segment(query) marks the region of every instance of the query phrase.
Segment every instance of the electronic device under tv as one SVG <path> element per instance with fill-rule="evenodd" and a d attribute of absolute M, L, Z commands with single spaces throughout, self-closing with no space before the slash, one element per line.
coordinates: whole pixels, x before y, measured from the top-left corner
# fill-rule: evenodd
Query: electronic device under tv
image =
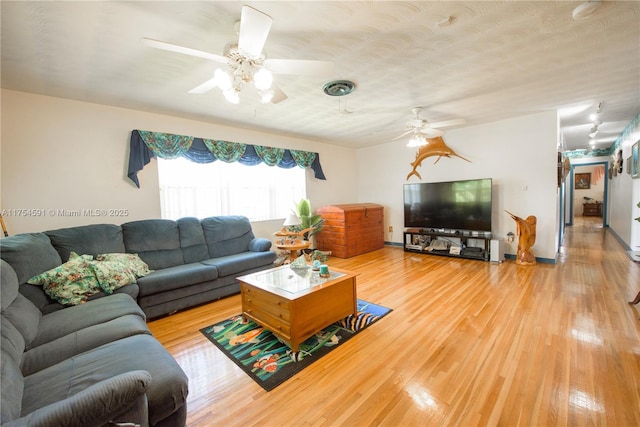
<path fill-rule="evenodd" d="M 448 230 L 452 233 L 464 230 L 488 232 L 492 232 L 492 178 L 444 182 L 404 184 L 404 225 L 408 228 L 421 228 L 427 231 L 437 231 Z"/>

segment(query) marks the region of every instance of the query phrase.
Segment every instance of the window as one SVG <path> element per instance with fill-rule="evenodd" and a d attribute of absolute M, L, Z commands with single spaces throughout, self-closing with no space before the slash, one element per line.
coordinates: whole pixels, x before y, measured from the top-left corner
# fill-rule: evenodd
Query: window
<path fill-rule="evenodd" d="M 176 219 L 184 217 L 194 217 L 201 218 L 220 215 L 244 215 L 252 221 L 258 221 L 285 218 L 299 200 L 306 197 L 306 170 L 298 167 L 286 169 L 259 164 L 254 166 L 218 161 L 211 163 L 199 164 L 183 158 L 168 160 L 158 159 L 158 168 L 160 192 L 161 216 L 166 219 Z"/>

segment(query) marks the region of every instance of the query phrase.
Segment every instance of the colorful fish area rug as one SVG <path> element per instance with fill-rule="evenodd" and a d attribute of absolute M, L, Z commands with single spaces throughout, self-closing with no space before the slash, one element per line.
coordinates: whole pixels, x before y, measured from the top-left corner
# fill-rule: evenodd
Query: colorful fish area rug
<path fill-rule="evenodd" d="M 238 315 L 200 330 L 205 336 L 265 390 L 269 391 L 333 350 L 393 310 L 362 300 L 357 300 L 357 316 L 351 315 L 330 325 L 301 344 L 295 354 L 270 331 L 251 321 L 243 322 L 242 316 Z"/>

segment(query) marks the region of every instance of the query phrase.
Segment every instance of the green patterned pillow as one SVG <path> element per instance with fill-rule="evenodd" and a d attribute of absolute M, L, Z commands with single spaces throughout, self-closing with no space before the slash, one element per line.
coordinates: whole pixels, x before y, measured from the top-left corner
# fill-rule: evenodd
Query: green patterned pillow
<path fill-rule="evenodd" d="M 73 251 L 70 252 L 69 261 L 75 260 L 79 258 L 83 259 L 86 261 L 91 261 L 94 259 L 92 255 L 85 254 L 81 255 L 80 255 Z"/>
<path fill-rule="evenodd" d="M 102 290 L 107 294 L 112 294 L 114 290 L 119 288 L 136 282 L 136 276 L 133 270 L 119 261 L 104 261 L 89 261 L 89 264 L 92 268 Z"/>
<path fill-rule="evenodd" d="M 97 255 L 96 260 L 101 261 L 107 261 L 119 263 L 121 265 L 130 269 L 135 274 L 136 278 L 143 277 L 150 273 L 151 271 L 148 266 L 137 254 L 129 253 L 109 253 L 107 254 L 101 254 Z"/>
<path fill-rule="evenodd" d="M 38 285 L 42 285 L 45 293 L 55 300 L 64 305 L 77 305 L 83 303 L 92 295 L 101 291 L 100 285 L 92 269 L 83 257 L 77 257 L 57 267 L 35 276 L 29 279 L 27 283 Z"/>

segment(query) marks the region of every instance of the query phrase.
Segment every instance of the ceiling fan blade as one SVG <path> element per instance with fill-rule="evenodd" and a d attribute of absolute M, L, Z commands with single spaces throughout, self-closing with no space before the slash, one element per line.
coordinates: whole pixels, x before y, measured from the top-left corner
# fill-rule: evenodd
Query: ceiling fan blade
<path fill-rule="evenodd" d="M 238 44 L 238 49 L 250 58 L 258 58 L 261 54 L 272 24 L 272 18 L 268 15 L 253 8 L 245 5 L 242 8 Z"/>
<path fill-rule="evenodd" d="M 180 46 L 152 39 L 146 38 L 142 38 L 141 41 L 144 45 L 154 48 L 202 58 L 226 64 L 228 62 L 226 57 L 190 48 Z"/>
<path fill-rule="evenodd" d="M 266 68 L 276 74 L 300 75 L 317 76 L 331 76 L 334 72 L 334 63 L 331 61 L 309 60 L 277 59 L 266 59 L 264 62 Z"/>
<path fill-rule="evenodd" d="M 211 79 L 206 81 L 200 85 L 188 91 L 189 94 L 203 94 L 211 90 L 217 86 L 217 80 L 215 77 Z"/>
<path fill-rule="evenodd" d="M 402 138 L 414 132 L 414 129 L 411 129 L 404 132 L 398 136 L 392 139 L 392 141 L 394 141 Z"/>
<path fill-rule="evenodd" d="M 272 85 L 272 89 L 274 92 L 273 98 L 271 99 L 271 103 L 276 104 L 285 100 L 288 98 L 286 94 L 277 86 L 276 85 Z"/>
<path fill-rule="evenodd" d="M 454 126 L 463 124 L 467 123 L 465 119 L 453 119 L 451 120 L 444 121 L 433 123 L 429 123 L 429 125 L 433 128 L 437 128 Z"/>

